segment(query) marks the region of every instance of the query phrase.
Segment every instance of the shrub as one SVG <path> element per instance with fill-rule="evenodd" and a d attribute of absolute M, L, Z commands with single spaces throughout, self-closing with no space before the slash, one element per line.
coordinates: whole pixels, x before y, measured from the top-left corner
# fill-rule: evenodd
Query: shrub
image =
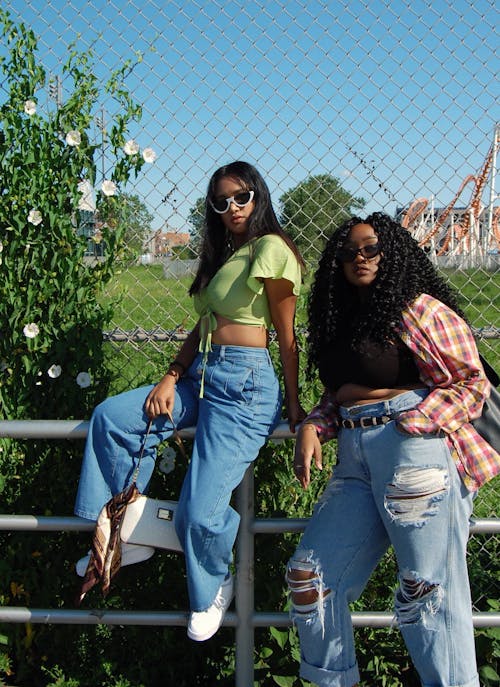
<path fill-rule="evenodd" d="M 113 304 L 102 305 L 102 292 L 120 258 L 124 225 L 119 221 L 120 193 L 129 178 L 154 156 L 151 150 L 141 155 L 135 142 L 128 138 L 128 127 L 141 116 L 141 108 L 133 102 L 123 82 L 132 65 L 128 63 L 112 73 L 102 87 L 94 72 L 91 53 L 81 54 L 71 47 L 62 70 L 67 96 L 64 103 L 50 104 L 45 96 L 48 75 L 37 59 L 37 40 L 32 30 L 13 23 L 6 11 L 0 9 L 0 31 L 6 52 L 0 59 L 2 82 L 0 109 L 0 414 L 3 419 L 36 418 L 87 418 L 92 407 L 107 394 L 109 378 L 103 355 L 103 329 L 111 319 Z M 67 442 L 22 442 L 0 439 L 0 490 L 4 512 L 70 513 L 79 469 L 81 446 L 68 446 Z M 73 595 L 74 578 L 67 576 L 69 539 L 64 533 L 45 538 L 29 535 L 5 535 L 0 538 L 0 604 L 64 605 Z M 16 683 L 36 684 L 42 679 L 40 647 L 51 647 L 49 629 L 27 625 L 7 626 L 1 635 L 0 671 L 16 675 Z M 105 246 L 98 259 L 85 258 L 89 238 L 81 233 L 83 191 L 95 199 L 95 211 L 86 211 L 98 231 L 90 234 Z M 93 143 L 91 133 L 97 103 L 102 95 L 112 102 L 113 112 L 106 138 Z M 112 160 L 96 190 L 96 161 L 102 159 L 106 147 L 106 161 Z M 60 685 L 63 676 L 52 672 Z"/>

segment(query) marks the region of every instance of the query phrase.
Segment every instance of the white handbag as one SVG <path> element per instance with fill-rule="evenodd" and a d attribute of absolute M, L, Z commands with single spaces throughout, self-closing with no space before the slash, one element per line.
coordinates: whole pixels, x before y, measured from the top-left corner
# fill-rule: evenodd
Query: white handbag
<path fill-rule="evenodd" d="M 139 545 L 151 546 L 155 548 L 166 549 L 177 551 L 183 550 L 175 530 L 175 512 L 178 504 L 174 501 L 153 499 L 142 495 L 127 505 L 120 531 L 120 537 L 122 542 Z"/>

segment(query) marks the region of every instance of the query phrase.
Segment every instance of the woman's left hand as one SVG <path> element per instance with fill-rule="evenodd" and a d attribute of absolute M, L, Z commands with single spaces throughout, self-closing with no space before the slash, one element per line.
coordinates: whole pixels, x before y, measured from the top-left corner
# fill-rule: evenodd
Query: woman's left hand
<path fill-rule="evenodd" d="M 294 459 L 294 473 L 304 489 L 307 489 L 311 480 L 311 464 L 313 460 L 316 467 L 322 471 L 322 450 L 321 445 L 316 428 L 313 424 L 302 424 L 298 431 L 295 448 Z"/>

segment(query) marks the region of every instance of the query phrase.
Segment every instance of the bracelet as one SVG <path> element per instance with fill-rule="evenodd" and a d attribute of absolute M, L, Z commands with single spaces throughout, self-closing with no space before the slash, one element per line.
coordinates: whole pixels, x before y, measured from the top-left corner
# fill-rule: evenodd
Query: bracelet
<path fill-rule="evenodd" d="M 174 377 L 176 383 L 179 380 L 180 376 L 180 374 L 175 370 L 170 367 L 167 371 L 166 374 L 167 375 Z"/>
<path fill-rule="evenodd" d="M 179 367 L 181 370 L 181 375 L 185 374 L 186 370 L 187 372 L 187 367 L 180 361 L 177 359 L 175 359 L 170 365 L 170 367 L 174 366 L 174 365 Z"/>

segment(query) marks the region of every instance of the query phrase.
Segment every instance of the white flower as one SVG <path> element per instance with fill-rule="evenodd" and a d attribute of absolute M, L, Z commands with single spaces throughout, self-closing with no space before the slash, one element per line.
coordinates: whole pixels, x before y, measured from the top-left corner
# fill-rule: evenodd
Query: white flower
<path fill-rule="evenodd" d="M 138 153 L 139 151 L 139 146 L 132 138 L 125 143 L 123 149 L 126 155 L 134 155 Z"/>
<path fill-rule="evenodd" d="M 79 131 L 75 130 L 72 130 L 67 133 L 66 138 L 66 143 L 71 146 L 76 147 L 78 147 L 81 143 L 81 135 Z"/>
<path fill-rule="evenodd" d="M 33 323 L 26 324 L 23 329 L 23 334 L 28 338 L 34 338 L 38 335 L 40 331 L 38 326 L 36 323 L 32 322 Z"/>
<path fill-rule="evenodd" d="M 80 210 L 92 212 L 94 213 L 96 210 L 96 206 L 94 190 L 89 180 L 87 179 L 83 179 L 77 184 L 77 189 L 81 196 L 78 202 L 78 209 Z"/>
<path fill-rule="evenodd" d="M 0 240 L 0 252 L 4 251 L 3 250 L 3 246 L 4 247 L 2 242 Z"/>
<path fill-rule="evenodd" d="M 76 378 L 76 382 L 80 387 L 81 388 L 86 388 L 90 386 L 92 382 L 90 374 L 87 372 L 79 372 Z"/>
<path fill-rule="evenodd" d="M 36 112 L 36 105 L 35 101 L 29 99 L 25 101 L 24 106 L 24 111 L 27 115 L 31 116 L 35 114 Z"/>
<path fill-rule="evenodd" d="M 62 373 L 62 369 L 60 365 L 54 364 L 47 371 L 48 376 L 54 379 L 58 378 L 61 374 Z"/>
<path fill-rule="evenodd" d="M 149 163 L 153 163 L 156 159 L 157 156 L 155 152 L 152 148 L 145 148 L 142 153 L 142 156 L 145 162 Z"/>
<path fill-rule="evenodd" d="M 117 189 L 116 185 L 113 181 L 109 180 L 106 180 L 102 182 L 101 189 L 102 193 L 107 196 L 111 196 L 115 195 Z"/>
<path fill-rule="evenodd" d="M 175 469 L 175 458 L 176 454 L 174 449 L 171 447 L 166 447 L 162 453 L 162 458 L 160 462 L 159 467 L 160 471 L 164 474 L 168 474 Z"/>
<path fill-rule="evenodd" d="M 35 226 L 39 225 L 42 221 L 42 215 L 40 211 L 36 209 L 31 209 L 28 215 L 28 221 L 34 225 Z"/>

